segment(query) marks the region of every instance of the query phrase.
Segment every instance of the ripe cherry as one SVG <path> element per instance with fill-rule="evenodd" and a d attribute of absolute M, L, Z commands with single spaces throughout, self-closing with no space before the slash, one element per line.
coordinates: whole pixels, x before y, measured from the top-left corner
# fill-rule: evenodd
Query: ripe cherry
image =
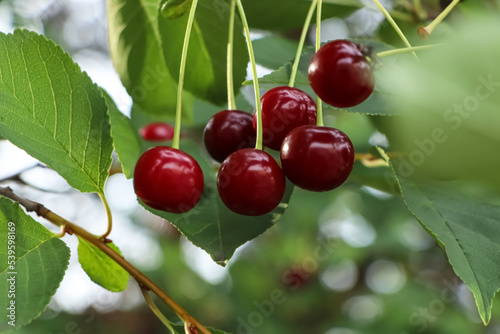
<path fill-rule="evenodd" d="M 172 140 L 174 136 L 174 127 L 168 123 L 160 122 L 155 122 L 147 125 L 143 127 L 139 130 L 141 137 L 145 140 L 155 142 Z"/>
<path fill-rule="evenodd" d="M 354 161 L 354 148 L 348 136 L 341 131 L 337 129 L 327 127 L 307 126 L 302 126 L 291 131 L 284 139 L 281 151 L 281 159 L 283 171 L 288 179 L 297 186 L 304 189 L 312 191 L 326 191 L 334 189 L 342 184 L 348 177 L 352 170 Z"/>
<path fill-rule="evenodd" d="M 220 197 L 224 204 L 231 210 L 236 213 L 243 215 L 254 216 L 263 215 L 270 212 L 277 207 L 283 198 L 286 186 L 286 181 L 281 169 L 275 160 L 267 153 L 261 150 L 247 148 L 232 153 L 222 164 L 218 174 L 217 182 L 217 186 Z"/>
<path fill-rule="evenodd" d="M 312 59 L 308 69 L 308 75 L 310 84 L 316 94 L 325 102 L 333 106 L 341 108 L 348 108 L 359 104 L 368 98 L 373 91 L 375 83 L 375 78 L 370 65 L 364 54 L 359 49 L 356 45 L 349 41 L 345 40 L 336 40 L 326 44 L 319 49 Z"/>
<path fill-rule="evenodd" d="M 285 86 L 279 86 L 268 91 L 261 97 L 263 134 L 263 144 L 268 147 L 275 150 L 279 150 L 284 137 L 292 130 L 298 126 L 310 124 L 311 125 L 316 124 L 316 103 L 308 94 L 301 90 Z M 257 127 L 257 115 L 254 113 L 253 125 L 255 130 Z"/>
<path fill-rule="evenodd" d="M 204 142 L 207 150 L 211 157 L 217 161 L 222 162 L 232 153 L 240 149 L 255 147 L 255 131 L 252 124 L 253 119 L 251 114 L 237 110 L 223 110 L 212 117 L 207 124 L 204 131 Z"/>
<path fill-rule="evenodd" d="M 144 203 L 152 208 L 173 213 L 183 213 L 192 209 L 198 202 L 203 192 L 204 180 L 202 171 L 196 160 L 186 153 L 174 148 L 163 146 L 158 146 L 150 149 L 143 153 L 136 165 L 134 173 L 134 188 L 137 195 Z"/>
<path fill-rule="evenodd" d="M 295 266 L 285 271 L 282 275 L 282 282 L 291 289 L 289 290 L 295 291 L 308 284 L 312 277 L 311 273 L 306 270 L 300 266 Z"/>

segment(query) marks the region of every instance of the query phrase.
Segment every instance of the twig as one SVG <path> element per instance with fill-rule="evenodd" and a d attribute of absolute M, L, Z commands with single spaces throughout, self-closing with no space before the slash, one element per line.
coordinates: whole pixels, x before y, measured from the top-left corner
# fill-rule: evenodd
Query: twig
<path fill-rule="evenodd" d="M 35 164 L 35 165 L 30 166 L 23 169 L 17 172 L 16 174 L 0 179 L 0 183 L 6 182 L 9 181 L 13 181 L 18 182 L 23 184 L 28 185 L 25 181 L 20 178 L 21 174 L 28 171 L 33 170 L 33 169 L 38 167 L 42 167 L 44 165 L 39 164 Z"/>
<path fill-rule="evenodd" d="M 146 287 L 141 285 L 140 288 L 146 302 L 152 311 L 157 317 L 157 318 L 161 320 L 164 325 L 174 334 L 175 332 L 172 326 L 169 321 L 165 316 L 159 309 L 154 302 L 149 293 L 149 291 Z"/>
<path fill-rule="evenodd" d="M 21 176 L 24 173 L 32 170 L 36 168 L 44 168 L 48 169 L 50 168 L 45 165 L 40 163 L 33 165 L 23 169 L 17 172 L 16 174 L 0 179 L 0 183 L 9 182 L 15 182 L 32 188 L 43 192 L 52 193 L 56 193 L 60 194 L 68 192 L 68 190 L 57 191 L 44 189 L 37 186 L 29 183 L 22 179 Z"/>
<path fill-rule="evenodd" d="M 91 243 L 125 269 L 139 284 L 147 288 L 155 294 L 173 310 L 185 324 L 191 324 L 197 328 L 201 333 L 208 334 L 212 333 L 195 319 L 160 288 L 141 272 L 110 247 L 98 237 L 90 233 L 84 229 L 68 221 L 45 207 L 41 204 L 16 195 L 10 187 L 0 187 L 0 194 L 13 200 L 25 207 L 28 212 L 35 212 L 37 215 L 46 219 L 57 226 L 64 227 L 66 232 L 70 234 L 74 234 L 82 238 Z"/>

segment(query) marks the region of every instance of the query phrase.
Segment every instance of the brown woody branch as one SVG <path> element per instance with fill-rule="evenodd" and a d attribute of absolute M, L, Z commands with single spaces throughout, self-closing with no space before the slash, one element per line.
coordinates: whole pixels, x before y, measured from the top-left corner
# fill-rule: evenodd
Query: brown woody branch
<path fill-rule="evenodd" d="M 201 324 L 179 305 L 173 300 L 160 288 L 141 272 L 126 260 L 119 254 L 107 245 L 106 242 L 82 228 L 70 222 L 51 211 L 41 204 L 16 195 L 10 187 L 0 187 L 0 194 L 11 199 L 25 207 L 28 212 L 34 212 L 39 216 L 62 228 L 67 232 L 71 234 L 75 234 L 80 237 L 91 243 L 103 252 L 126 270 L 137 281 L 139 285 L 145 287 L 155 294 L 173 310 L 186 325 L 195 327 L 201 333 L 210 334 L 212 333 Z"/>

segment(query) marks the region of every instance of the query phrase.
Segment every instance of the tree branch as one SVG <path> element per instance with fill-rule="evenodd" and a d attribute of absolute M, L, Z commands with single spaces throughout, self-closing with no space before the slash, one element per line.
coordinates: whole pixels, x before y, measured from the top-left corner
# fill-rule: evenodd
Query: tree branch
<path fill-rule="evenodd" d="M 146 302 L 152 311 L 157 317 L 157 318 L 161 320 L 166 327 L 170 330 L 172 334 L 176 333 L 175 332 L 172 326 L 169 321 L 164 315 L 158 308 L 155 304 L 149 293 L 149 290 L 145 287 L 141 285 L 140 284 L 140 288 L 143 295 L 146 301 Z"/>
<path fill-rule="evenodd" d="M 184 323 L 194 327 L 202 333 L 207 334 L 212 333 L 195 319 L 160 288 L 141 272 L 110 247 L 98 237 L 94 235 L 82 228 L 70 222 L 46 208 L 41 204 L 21 197 L 15 194 L 10 187 L 0 187 L 0 194 L 13 200 L 25 207 L 28 212 L 34 212 L 39 216 L 44 218 L 56 225 L 64 228 L 68 233 L 76 235 L 91 243 L 121 266 L 137 281 L 140 286 L 144 286 L 155 294 L 171 308 L 179 317 Z"/>
<path fill-rule="evenodd" d="M 30 171 L 36 168 L 43 168 L 48 169 L 49 167 L 40 163 L 33 165 L 19 171 L 16 174 L 0 179 L 0 183 L 8 182 L 8 181 L 12 182 L 16 182 L 18 183 L 32 188 L 43 192 L 54 193 L 64 193 L 68 191 L 68 190 L 59 191 L 51 190 L 44 189 L 38 186 L 29 183 L 22 179 L 21 175 L 26 172 Z"/>

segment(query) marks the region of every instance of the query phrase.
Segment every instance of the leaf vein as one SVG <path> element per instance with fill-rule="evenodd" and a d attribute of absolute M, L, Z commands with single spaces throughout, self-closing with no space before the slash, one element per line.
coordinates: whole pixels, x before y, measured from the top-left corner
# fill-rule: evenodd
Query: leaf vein
<path fill-rule="evenodd" d="M 445 219 L 441 212 L 436 205 L 432 202 L 430 198 L 418 184 L 414 184 L 427 200 L 428 198 L 428 203 L 430 207 L 432 207 L 435 211 L 441 218 L 445 224 L 446 227 L 450 232 L 455 239 L 457 244 L 467 261 L 465 261 L 472 274 L 475 283 L 478 287 L 481 286 L 477 276 L 471 265 L 469 256 L 468 256 L 458 238 L 454 231 L 451 227 L 447 219 Z M 482 290 L 480 288 L 481 292 L 481 301 L 485 310 L 487 309 L 486 301 L 484 298 Z"/>
<path fill-rule="evenodd" d="M 28 251 L 18 258 L 16 258 L 16 264 L 20 259 L 24 259 L 29 254 L 34 251 L 38 251 L 39 247 L 53 239 L 54 237 L 52 236 L 47 239 L 43 240 L 41 240 L 43 241 L 34 247 L 34 248 L 27 250 Z M 0 274 L 0 275 L 8 271 L 8 267 L 6 267 L 5 270 L 1 271 Z"/>

